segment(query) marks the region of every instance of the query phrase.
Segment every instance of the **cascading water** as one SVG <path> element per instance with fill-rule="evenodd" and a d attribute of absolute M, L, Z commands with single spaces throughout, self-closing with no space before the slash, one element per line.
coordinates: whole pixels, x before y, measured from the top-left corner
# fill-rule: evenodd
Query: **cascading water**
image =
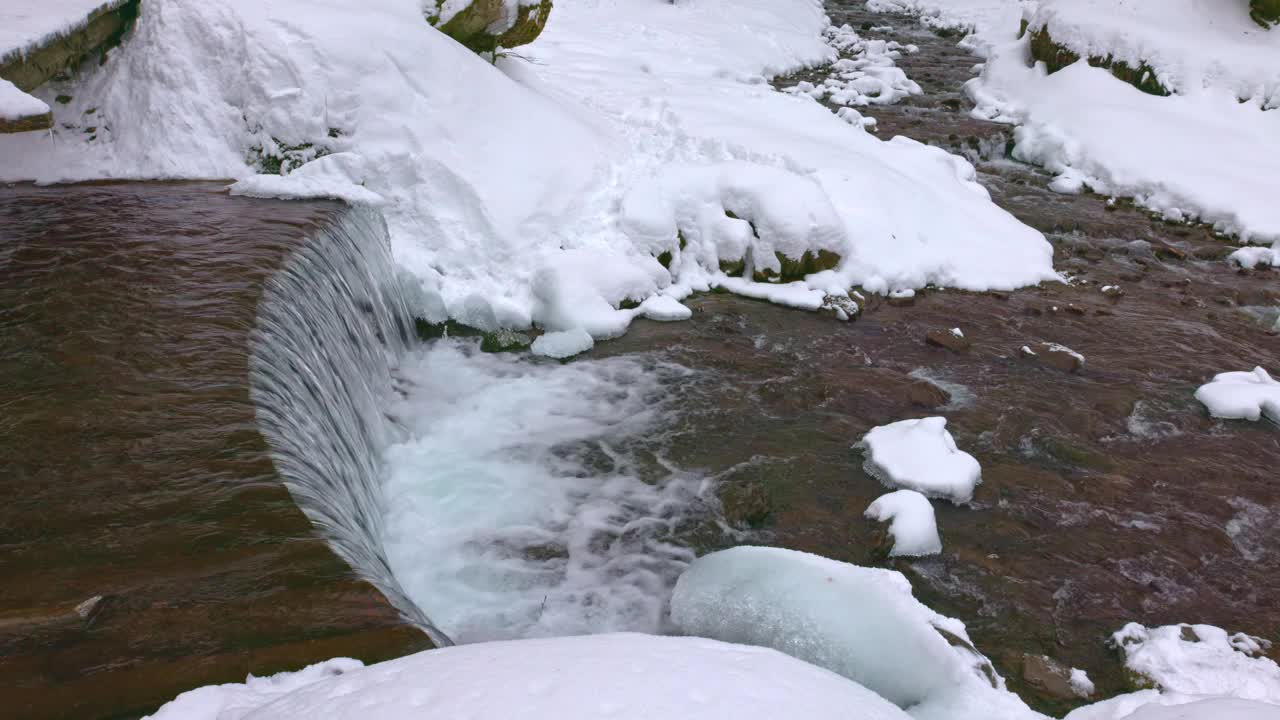
<path fill-rule="evenodd" d="M 250 375 L 259 426 L 270 444 L 275 464 L 296 502 L 327 538 L 338 554 L 385 595 L 408 620 L 424 629 L 437 645 L 453 644 L 405 594 L 389 567 L 380 543 L 382 516 L 380 459 L 386 447 L 400 439 L 403 432 L 383 413 L 392 396 L 392 370 L 405 355 L 413 336 L 413 322 L 402 283 L 390 256 L 385 222 L 375 210 L 355 208 L 345 211 L 341 220 L 310 235 L 266 285 L 251 340 Z"/>
<path fill-rule="evenodd" d="M 490 639 L 628 630 L 664 631 L 671 587 L 695 554 L 681 540 L 710 486 L 702 477 L 681 471 L 661 458 L 673 387 L 688 387 L 690 371 L 651 358 L 631 357 L 561 363 L 518 356 L 481 354 L 475 340 L 443 338 L 424 345 L 416 343 L 409 295 L 418 285 L 391 260 L 384 221 L 373 209 L 350 209 L 339 223 L 313 234 L 270 281 L 259 308 L 251 358 L 252 387 L 260 426 L 272 446 L 275 464 L 297 502 L 342 557 L 439 645 Z"/>

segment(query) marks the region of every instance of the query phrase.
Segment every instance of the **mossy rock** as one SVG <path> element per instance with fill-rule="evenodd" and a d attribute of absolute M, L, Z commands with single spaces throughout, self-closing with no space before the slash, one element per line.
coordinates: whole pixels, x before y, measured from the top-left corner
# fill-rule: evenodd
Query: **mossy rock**
<path fill-rule="evenodd" d="M 503 329 L 493 332 L 485 333 L 482 337 L 480 348 L 482 352 L 491 353 L 511 352 L 523 350 L 532 344 L 532 340 L 528 335 L 507 329 Z"/>
<path fill-rule="evenodd" d="M 1114 76 L 1146 93 L 1159 96 L 1167 96 L 1171 94 L 1169 90 L 1159 83 L 1155 71 L 1144 62 L 1136 68 L 1124 62 L 1115 60 L 1112 56 L 1091 56 L 1087 58 L 1088 65 L 1108 70 Z M 1045 63 L 1049 73 L 1054 73 L 1081 60 L 1080 55 L 1053 40 L 1047 26 L 1031 32 L 1030 45 L 1031 54 L 1034 59 Z M 1267 0 L 1276 2 L 1280 0 Z"/>
<path fill-rule="evenodd" d="M 510 48 L 528 44 L 538 37 L 544 27 L 552 8 L 552 0 L 542 0 L 536 4 L 520 5 L 513 23 L 506 30 L 496 34 L 490 31 L 494 24 L 504 20 L 505 0 L 474 0 L 466 7 L 440 25 L 439 19 L 444 0 L 436 0 L 433 12 L 427 15 L 428 22 L 473 51 L 478 52 L 493 52 L 500 48 Z"/>
<path fill-rule="evenodd" d="M 1251 0 L 1250 5 L 1250 15 L 1252 19 L 1260 25 L 1269 29 L 1272 25 L 1280 23 L 1280 0 Z"/>

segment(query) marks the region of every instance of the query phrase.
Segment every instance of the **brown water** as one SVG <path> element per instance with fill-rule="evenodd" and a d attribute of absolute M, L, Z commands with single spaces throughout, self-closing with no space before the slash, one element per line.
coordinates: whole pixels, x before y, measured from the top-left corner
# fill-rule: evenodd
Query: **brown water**
<path fill-rule="evenodd" d="M 264 281 L 306 235 L 345 211 L 337 202 L 294 203 L 229 197 L 218 183 L 0 187 L 0 424 L 0 674 L 7 717 L 106 717 L 138 715 L 191 687 L 299 667 L 334 655 L 379 660 L 426 646 L 371 586 L 356 580 L 312 529 L 280 483 L 254 419 L 248 380 L 248 340 Z M 87 620 L 73 613 L 76 605 L 96 595 L 104 597 Z"/>
<path fill-rule="evenodd" d="M 1055 247 L 1055 266 L 1073 280 L 1010 293 L 926 292 L 908 306 L 877 302 L 851 324 L 718 294 L 695 298 L 691 322 L 667 325 L 640 323 L 625 338 L 597 347 L 596 356 L 660 347 L 672 359 L 702 372 L 703 380 L 688 388 L 687 424 L 675 442 L 671 460 L 721 475 L 731 496 L 761 498 L 770 512 L 753 539 L 862 564 L 882 564 L 881 531 L 861 514 L 885 488 L 862 470 L 863 456 L 849 446 L 875 425 L 934 414 L 945 415 L 958 444 L 981 461 L 984 476 L 971 508 L 935 503 L 945 550 L 936 558 L 888 563 L 911 577 L 917 596 L 943 613 L 961 618 L 1013 687 L 1040 709 L 1060 713 L 1078 702 L 1053 697 L 1021 681 L 1023 653 L 1046 654 L 1090 672 L 1102 697 L 1129 689 L 1107 637 L 1126 623 L 1204 622 L 1280 641 L 1280 484 L 1280 431 L 1273 424 L 1213 421 L 1193 398 L 1194 389 L 1220 371 L 1278 367 L 1280 336 L 1270 330 L 1280 304 L 1275 271 L 1241 272 L 1222 260 L 1231 247 L 1204 228 L 1160 222 L 1128 204 L 1049 192 L 1047 175 L 1003 156 L 1009 128 L 968 118 L 970 103 L 960 90 L 977 59 L 906 18 L 867 13 L 860 3 L 830 2 L 827 9 L 837 24 L 895 27 L 894 32 L 862 32 L 921 46 L 898 63 L 926 92 L 899 105 L 862 110 L 878 119 L 881 138 L 900 134 L 970 154 L 996 203 L 1046 234 Z M 1064 344 L 1087 357 L 1084 369 L 1074 374 L 1020 357 L 1018 349 L 1041 341 Z M 974 345 L 958 353 L 926 344 L 925 333 L 959 326 Z M 950 405 L 920 381 L 922 377 L 952 390 Z M 780 87 L 822 76 L 818 70 L 778 81 Z M 1123 297 L 1103 295 L 1105 285 L 1120 285 Z"/>

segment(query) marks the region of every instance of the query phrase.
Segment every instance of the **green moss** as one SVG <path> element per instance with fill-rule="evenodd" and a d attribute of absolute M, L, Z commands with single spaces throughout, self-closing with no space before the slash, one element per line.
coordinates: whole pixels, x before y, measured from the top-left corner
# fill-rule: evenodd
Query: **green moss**
<path fill-rule="evenodd" d="M 1280 0 L 1251 0 L 1250 5 L 1250 15 L 1253 20 L 1263 27 L 1269 28 L 1275 24 L 1280 23 Z"/>
<path fill-rule="evenodd" d="M 499 34 L 490 33 L 489 28 L 504 12 L 504 0 L 474 0 L 443 24 L 439 23 L 444 0 L 436 0 L 435 5 L 425 15 L 428 22 L 476 53 L 493 53 L 499 48 L 510 48 L 528 44 L 538 37 L 545 25 L 553 6 L 552 0 L 543 0 L 535 5 L 524 5 L 519 7 L 517 16 L 510 28 Z"/>
<path fill-rule="evenodd" d="M 1092 56 L 1086 59 L 1089 65 L 1108 70 L 1117 78 L 1134 86 L 1146 93 L 1159 96 L 1168 96 L 1171 92 L 1157 81 L 1155 71 L 1144 62 L 1135 68 L 1124 62 L 1115 60 L 1112 56 Z M 1059 44 L 1053 40 L 1047 27 L 1031 32 L 1030 44 L 1031 54 L 1034 59 L 1045 63 L 1049 72 L 1054 73 L 1081 60 L 1080 55 Z"/>
<path fill-rule="evenodd" d="M 532 341 L 527 335 L 507 329 L 503 329 L 493 332 L 483 334 L 480 347 L 481 351 L 489 353 L 510 352 L 522 350 L 530 346 Z"/>

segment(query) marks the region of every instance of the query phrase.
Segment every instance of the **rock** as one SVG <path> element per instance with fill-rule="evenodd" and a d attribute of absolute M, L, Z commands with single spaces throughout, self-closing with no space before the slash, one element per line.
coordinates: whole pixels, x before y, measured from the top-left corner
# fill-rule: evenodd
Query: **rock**
<path fill-rule="evenodd" d="M 1188 256 L 1187 252 L 1164 241 L 1157 240 L 1152 242 L 1152 249 L 1156 256 L 1168 259 L 1181 260 L 1186 260 Z"/>
<path fill-rule="evenodd" d="M 912 405 L 927 408 L 935 408 L 943 406 L 950 402 L 951 397 L 946 391 L 930 382 L 923 380 L 916 380 L 907 386 L 906 393 L 908 398 Z"/>
<path fill-rule="evenodd" d="M 1171 93 L 1157 81 L 1158 74 L 1147 64 L 1142 62 L 1136 67 L 1110 56 L 1091 56 L 1086 59 L 1089 65 L 1108 70 L 1112 75 L 1144 92 L 1165 97 Z M 1082 58 L 1079 54 L 1054 40 L 1047 25 L 1031 30 L 1030 51 L 1033 58 L 1046 64 L 1049 73 L 1054 73 L 1077 62 Z M 1268 2 L 1275 0 L 1262 0 Z"/>
<path fill-rule="evenodd" d="M 1263 27 L 1270 28 L 1272 25 L 1280 23 L 1280 0 L 1250 0 L 1250 15 L 1253 20 Z"/>
<path fill-rule="evenodd" d="M 482 337 L 480 348 L 482 352 L 493 353 L 518 351 L 529 347 L 532 343 L 532 339 L 525 334 L 506 329 L 502 329 L 493 332 L 485 333 Z"/>
<path fill-rule="evenodd" d="M 1081 697 L 1088 697 L 1087 693 L 1082 693 L 1072 681 L 1071 669 L 1047 656 L 1042 655 L 1024 654 L 1022 665 L 1022 678 L 1028 685 L 1049 696 L 1062 699 L 1075 699 Z"/>
<path fill-rule="evenodd" d="M 1124 290 L 1119 285 L 1103 285 L 1101 289 L 1102 294 L 1107 297 L 1113 299 L 1118 299 L 1124 296 L 1125 294 Z"/>
<path fill-rule="evenodd" d="M 1065 346 L 1054 343 L 1039 342 L 1031 346 L 1023 345 L 1019 352 L 1024 358 L 1032 359 L 1059 370 L 1066 372 L 1078 372 L 1086 365 L 1084 356 Z"/>
<path fill-rule="evenodd" d="M 892 306 L 909 306 L 914 304 L 916 295 L 915 291 L 911 289 L 905 289 L 903 290 L 896 290 L 889 293 L 887 297 L 887 303 Z"/>
<path fill-rule="evenodd" d="M 1069 313 L 1080 316 L 1086 315 L 1086 309 L 1080 306 L 1073 304 L 1069 304 L 1065 306 L 1065 310 Z"/>
<path fill-rule="evenodd" d="M 932 345 L 948 349 L 954 352 L 960 353 L 969 350 L 971 346 L 971 342 L 958 327 L 949 329 L 932 329 L 926 333 L 926 343 Z"/>
<path fill-rule="evenodd" d="M 493 52 L 500 48 L 510 48 L 528 44 L 538 37 L 544 27 L 552 8 L 552 0 L 521 0 L 514 17 L 509 17 L 505 0 L 472 0 L 468 5 L 441 22 L 441 15 L 447 0 L 436 0 L 428 6 L 427 21 L 474 52 Z"/>
<path fill-rule="evenodd" d="M 763 525 L 772 511 L 772 500 L 768 489 L 764 482 L 757 478 L 748 477 L 725 482 L 721 485 L 718 493 L 721 501 L 725 518 L 731 525 L 757 527 Z"/>
<path fill-rule="evenodd" d="M 53 125 L 53 116 L 51 111 L 40 114 L 32 115 L 9 119 L 0 118 L 0 133 L 18 133 L 52 129 Z"/>

